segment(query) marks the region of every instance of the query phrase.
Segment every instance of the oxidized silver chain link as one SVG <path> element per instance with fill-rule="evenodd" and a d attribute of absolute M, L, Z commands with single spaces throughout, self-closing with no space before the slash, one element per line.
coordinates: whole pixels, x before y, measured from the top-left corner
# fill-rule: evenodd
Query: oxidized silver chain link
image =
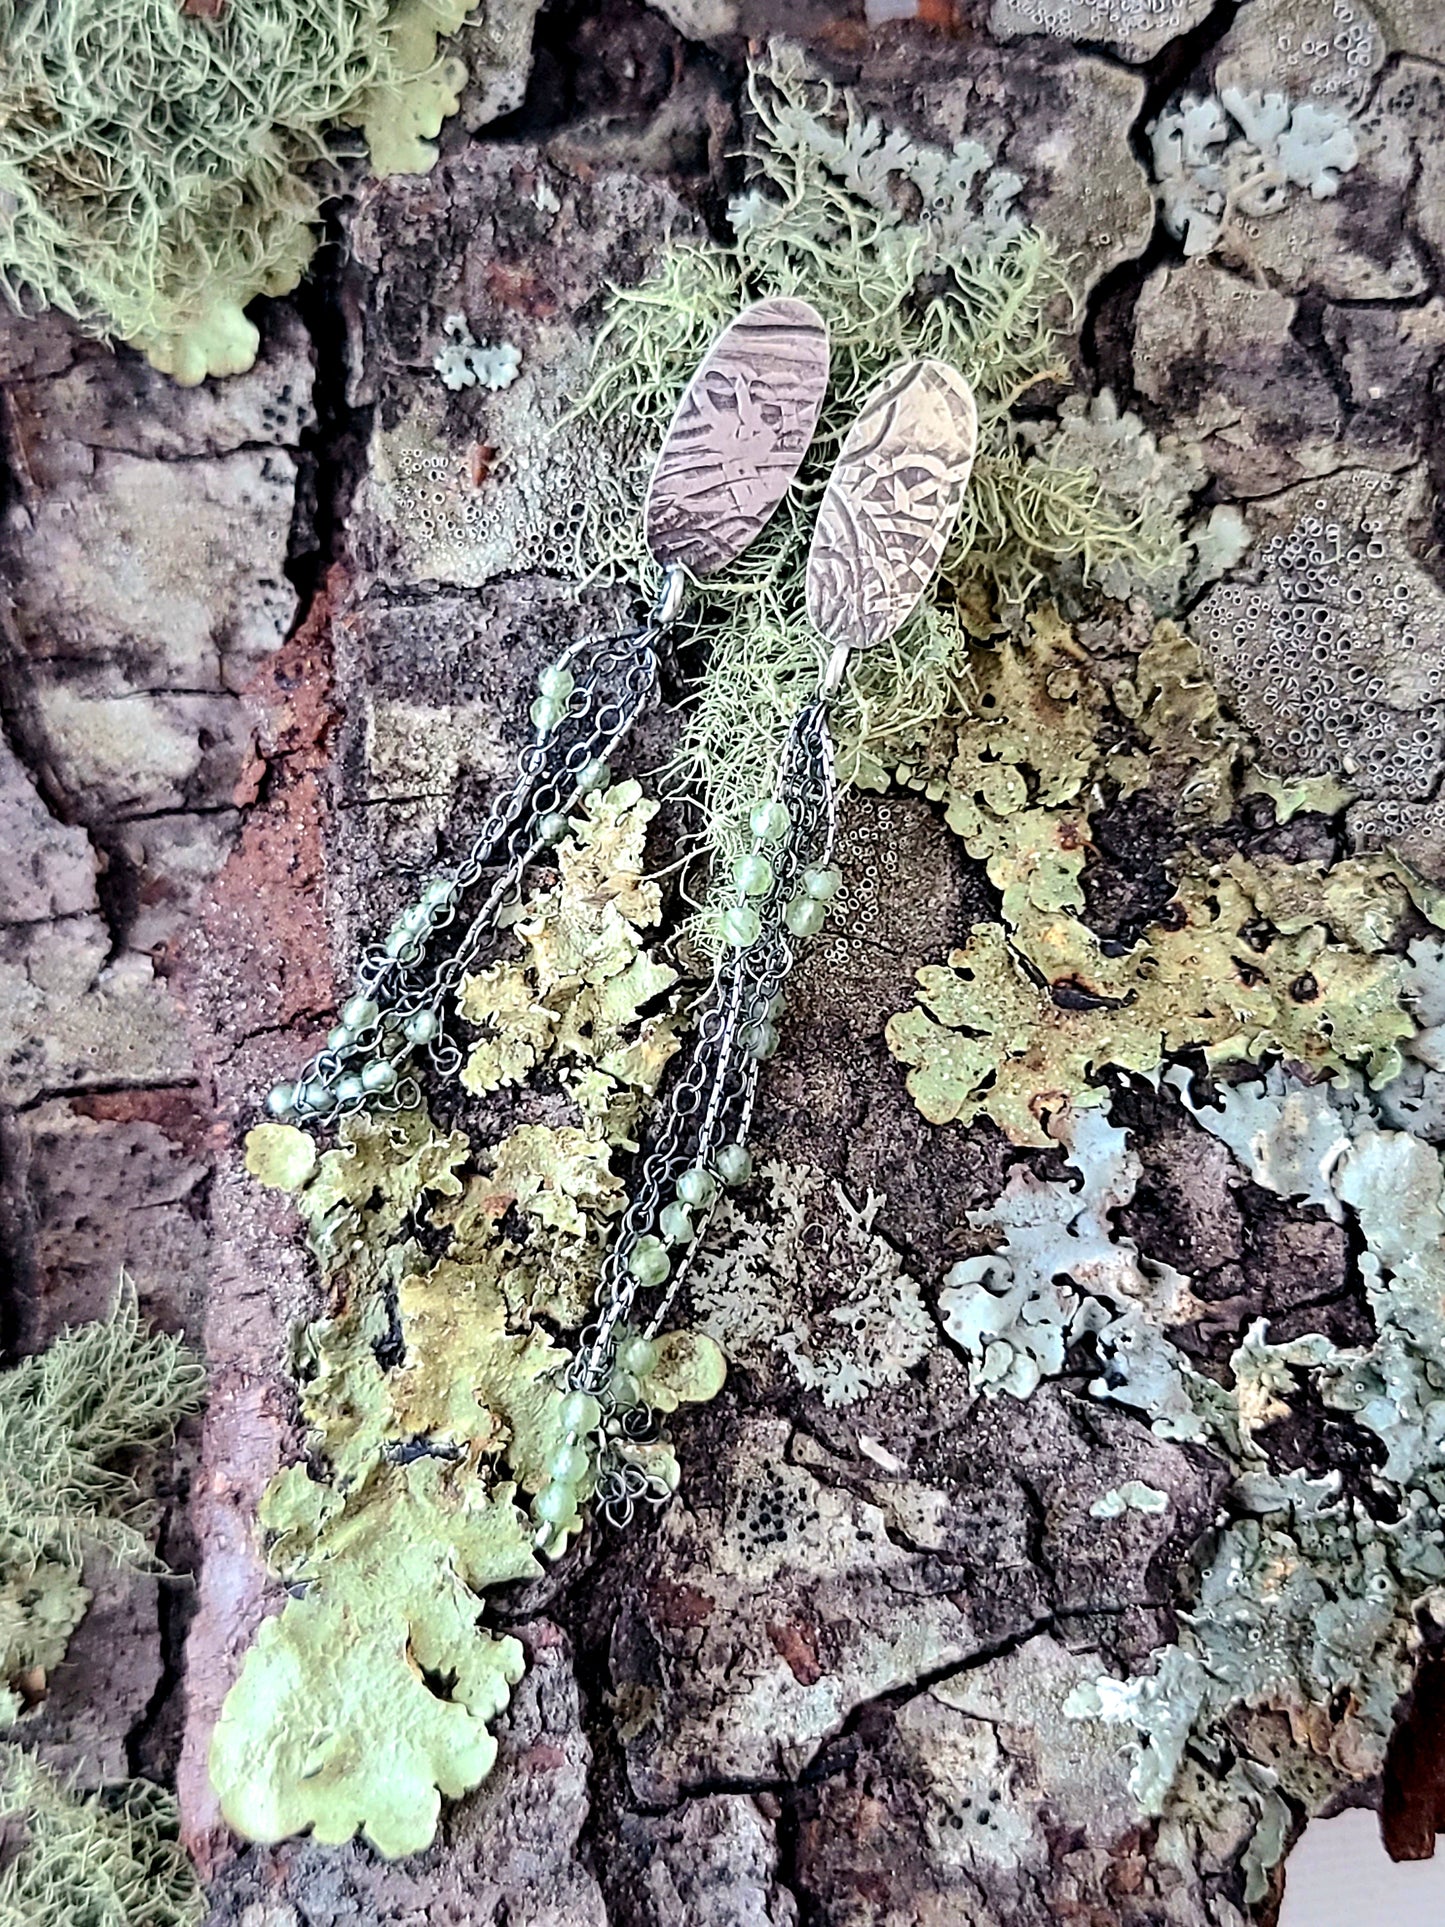
<path fill-rule="evenodd" d="M 685 581 L 680 569 L 669 569 L 643 626 L 618 636 L 578 641 L 542 672 L 531 714 L 537 737 L 521 754 L 517 776 L 458 864 L 432 875 L 415 903 L 400 914 L 385 939 L 363 952 L 350 997 L 325 1043 L 293 1084 L 278 1084 L 267 1097 L 272 1116 L 328 1123 L 363 1109 L 394 1111 L 421 1103 L 420 1082 L 408 1066 L 423 1052 L 439 1077 L 456 1076 L 464 1057 L 447 1024 L 456 992 L 496 936 L 504 913 L 521 900 L 526 870 L 568 833 L 568 814 L 585 794 L 609 781 L 608 760 L 656 688 L 659 644 L 681 609 Z M 481 901 L 468 903 L 483 886 Z"/>
<path fill-rule="evenodd" d="M 827 697 L 820 695 L 797 714 L 779 758 L 774 793 L 753 810 L 754 850 L 738 864 L 740 903 L 724 919 L 725 947 L 708 988 L 694 1007 L 692 1044 L 686 1067 L 671 1087 L 632 1186 L 631 1200 L 603 1260 L 594 1318 L 585 1328 L 567 1378 L 570 1388 L 597 1404 L 596 1502 L 613 1524 L 626 1524 L 639 1502 L 662 1503 L 669 1488 L 628 1452 L 627 1445 L 656 1435 L 651 1409 L 640 1399 L 628 1352 L 644 1361 L 690 1269 L 722 1186 L 745 1182 L 752 1170 L 746 1142 L 761 1066 L 776 1051 L 783 992 L 801 940 L 815 933 L 839 879 L 829 866 L 836 832 L 836 786 Z"/>

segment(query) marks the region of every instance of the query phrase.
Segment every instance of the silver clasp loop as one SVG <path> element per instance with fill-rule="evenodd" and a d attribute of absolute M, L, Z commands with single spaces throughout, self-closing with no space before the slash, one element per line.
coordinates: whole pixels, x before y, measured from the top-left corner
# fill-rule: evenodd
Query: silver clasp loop
<path fill-rule="evenodd" d="M 834 696 L 841 687 L 851 652 L 848 643 L 840 642 L 835 644 L 826 664 L 821 681 L 821 693 L 825 698 Z"/>
<path fill-rule="evenodd" d="M 680 566 L 670 565 L 665 570 L 649 616 L 649 625 L 664 630 L 675 621 L 681 610 L 686 596 L 687 584 L 685 572 Z"/>

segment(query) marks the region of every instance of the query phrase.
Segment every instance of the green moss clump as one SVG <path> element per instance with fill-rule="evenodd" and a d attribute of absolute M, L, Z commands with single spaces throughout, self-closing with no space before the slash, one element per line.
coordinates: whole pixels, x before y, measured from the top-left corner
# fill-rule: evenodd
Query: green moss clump
<path fill-rule="evenodd" d="M 111 1318 L 66 1331 L 43 1353 L 25 1359 L 0 1377 L 0 1700 L 0 1726 L 20 1710 L 11 1689 L 20 1676 L 47 1672 L 58 1663 L 90 1600 L 81 1578 L 84 1555 L 93 1547 L 126 1564 L 148 1567 L 153 1559 L 134 1477 L 119 1464 L 123 1456 L 166 1441 L 181 1416 L 199 1405 L 205 1381 L 200 1363 L 177 1339 L 145 1331 L 132 1294 L 125 1289 Z"/>
<path fill-rule="evenodd" d="M 460 26 L 468 0 L 340 0 L 321 8 L 284 0 L 228 0 L 215 19 L 174 0 L 0 0 L 0 282 L 13 304 L 44 303 L 141 348 L 154 365 L 186 385 L 247 369 L 255 358 L 259 334 L 242 310 L 256 296 L 292 289 L 310 259 L 324 186 L 325 130 L 341 121 L 363 127 L 378 172 L 425 171 L 436 155 L 426 143 L 456 104 L 465 69 L 436 55 L 437 36 Z"/>
<path fill-rule="evenodd" d="M 169 1793 L 138 1780 L 114 1791 L 80 1793 L 14 1745 L 0 1745 L 0 1821 L 17 1829 L 22 1844 L 0 1874 L 0 1927 L 193 1927 L 205 1917 L 206 1903 L 196 1874 L 179 1842 L 177 1806 Z"/>

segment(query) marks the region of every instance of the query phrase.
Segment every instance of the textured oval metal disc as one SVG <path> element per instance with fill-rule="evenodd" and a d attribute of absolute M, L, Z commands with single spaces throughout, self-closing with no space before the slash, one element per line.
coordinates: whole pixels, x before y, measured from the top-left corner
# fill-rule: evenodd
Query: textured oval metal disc
<path fill-rule="evenodd" d="M 719 336 L 691 380 L 672 421 L 652 475 L 645 510 L 646 539 L 653 556 L 662 566 L 681 565 L 699 577 L 713 573 L 745 550 L 773 515 L 802 461 L 811 440 L 827 385 L 829 354 L 826 326 L 816 311 L 803 300 L 777 296 L 746 308 Z"/>
<path fill-rule="evenodd" d="M 944 363 L 924 358 L 891 370 L 868 396 L 843 445 L 820 506 L 808 560 L 806 594 L 809 619 L 828 643 L 860 649 L 879 643 L 897 630 L 918 604 L 937 568 L 963 502 L 977 444 L 977 413 L 972 391 L 963 377 Z"/>

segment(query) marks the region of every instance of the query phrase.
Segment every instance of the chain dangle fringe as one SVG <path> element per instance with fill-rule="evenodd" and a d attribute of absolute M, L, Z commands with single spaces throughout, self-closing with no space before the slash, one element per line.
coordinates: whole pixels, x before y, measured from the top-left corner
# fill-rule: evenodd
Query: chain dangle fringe
<path fill-rule="evenodd" d="M 761 1067 L 776 1052 L 785 985 L 801 943 L 817 934 L 842 880 L 831 864 L 837 821 L 835 752 L 828 720 L 832 694 L 826 688 L 797 714 L 780 755 L 773 794 L 752 811 L 753 846 L 734 866 L 737 901 L 723 916 L 724 951 L 694 1012 L 693 1044 L 686 1067 L 672 1086 L 637 1175 L 630 1203 L 604 1258 L 593 1320 L 585 1327 L 567 1378 L 567 1442 L 558 1458 L 558 1473 L 577 1467 L 577 1477 L 556 1476 L 534 1503 L 539 1550 L 557 1550 L 557 1522 L 573 1515 L 580 1479 L 591 1463 L 595 1503 L 613 1525 L 626 1526 L 640 1504 L 663 1505 L 672 1494 L 667 1482 L 641 1464 L 634 1448 L 659 1438 L 652 1411 L 640 1398 L 640 1382 L 657 1360 L 656 1336 L 686 1278 L 722 1188 L 747 1182 L 753 1167 L 746 1144 Z"/>
<path fill-rule="evenodd" d="M 364 951 L 351 996 L 322 1048 L 293 1083 L 277 1084 L 267 1096 L 267 1110 L 273 1118 L 326 1124 L 362 1110 L 399 1111 L 421 1103 L 420 1080 L 406 1067 L 423 1052 L 437 1076 L 451 1078 L 460 1071 L 464 1056 L 445 1026 L 456 993 L 498 931 L 504 913 L 521 900 L 527 868 L 562 839 L 577 802 L 610 781 L 609 761 L 656 688 L 660 645 L 681 611 L 685 589 L 683 570 L 670 568 L 642 627 L 614 637 L 582 639 L 541 671 L 530 713 L 536 738 L 521 755 L 513 787 L 493 811 L 460 863 L 431 877 L 417 901 L 399 915 L 385 939 Z M 486 894 L 466 918 L 464 900 L 485 882 Z"/>

